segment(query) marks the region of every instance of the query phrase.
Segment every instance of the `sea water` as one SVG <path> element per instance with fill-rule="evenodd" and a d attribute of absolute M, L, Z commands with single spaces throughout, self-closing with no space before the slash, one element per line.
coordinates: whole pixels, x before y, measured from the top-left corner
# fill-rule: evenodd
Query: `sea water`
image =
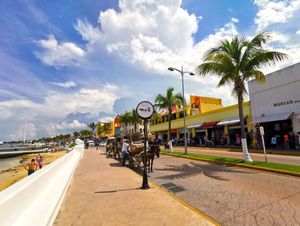
<path fill-rule="evenodd" d="M 9 158 L 0 158 L 0 171 L 6 169 L 20 165 L 20 162 L 21 158 L 19 157 L 13 157 Z"/>

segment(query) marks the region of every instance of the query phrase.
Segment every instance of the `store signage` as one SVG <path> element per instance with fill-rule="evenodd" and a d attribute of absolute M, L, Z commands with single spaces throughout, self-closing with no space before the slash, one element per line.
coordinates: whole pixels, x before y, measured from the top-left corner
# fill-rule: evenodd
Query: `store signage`
<path fill-rule="evenodd" d="M 264 136 L 264 127 L 261 126 L 259 127 L 261 136 Z"/>
<path fill-rule="evenodd" d="M 148 101 L 143 101 L 138 104 L 136 109 L 137 113 L 138 114 L 140 118 L 145 119 L 150 119 L 154 112 L 154 106 Z"/>
<path fill-rule="evenodd" d="M 283 101 L 274 103 L 274 107 L 279 107 L 280 106 L 293 104 L 300 103 L 300 100 L 285 100 L 287 101 Z"/>

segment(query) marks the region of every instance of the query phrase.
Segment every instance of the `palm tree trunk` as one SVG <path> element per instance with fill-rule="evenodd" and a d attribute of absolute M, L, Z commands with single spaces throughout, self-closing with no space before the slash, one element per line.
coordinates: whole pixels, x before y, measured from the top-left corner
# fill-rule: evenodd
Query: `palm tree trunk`
<path fill-rule="evenodd" d="M 245 128 L 244 120 L 243 105 L 243 96 L 242 92 L 239 92 L 238 95 L 238 99 L 239 117 L 241 129 L 241 138 L 243 154 L 243 157 L 246 162 L 253 162 L 253 161 L 250 156 L 248 150 L 246 137 Z"/>
<path fill-rule="evenodd" d="M 168 121 L 168 139 L 170 142 L 171 138 L 171 113 L 169 112 L 171 112 L 169 108 Z"/>

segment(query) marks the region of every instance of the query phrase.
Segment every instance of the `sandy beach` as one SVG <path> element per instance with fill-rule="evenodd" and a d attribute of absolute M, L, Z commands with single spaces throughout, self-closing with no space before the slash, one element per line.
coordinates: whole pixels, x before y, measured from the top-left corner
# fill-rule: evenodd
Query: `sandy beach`
<path fill-rule="evenodd" d="M 25 165 L 30 162 L 31 159 L 36 157 L 37 154 L 28 154 L 20 156 L 20 165 L 15 167 L 7 168 L 9 169 L 4 169 L 0 171 L 0 191 L 1 191 L 20 180 L 25 177 L 27 176 L 27 170 L 24 169 L 24 165 Z M 60 157 L 67 153 L 65 152 L 67 151 L 62 151 L 58 152 L 48 153 L 44 153 L 42 154 L 44 161 L 43 166 L 45 166 L 49 164 Z"/>

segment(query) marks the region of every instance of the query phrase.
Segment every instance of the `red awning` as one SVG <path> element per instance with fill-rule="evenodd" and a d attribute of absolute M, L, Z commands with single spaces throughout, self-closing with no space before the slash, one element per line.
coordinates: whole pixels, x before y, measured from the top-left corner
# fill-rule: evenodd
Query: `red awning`
<path fill-rule="evenodd" d="M 208 128 L 217 127 L 217 123 L 219 122 L 206 122 L 208 123 L 203 123 L 201 126 L 201 127 L 206 128 Z"/>

